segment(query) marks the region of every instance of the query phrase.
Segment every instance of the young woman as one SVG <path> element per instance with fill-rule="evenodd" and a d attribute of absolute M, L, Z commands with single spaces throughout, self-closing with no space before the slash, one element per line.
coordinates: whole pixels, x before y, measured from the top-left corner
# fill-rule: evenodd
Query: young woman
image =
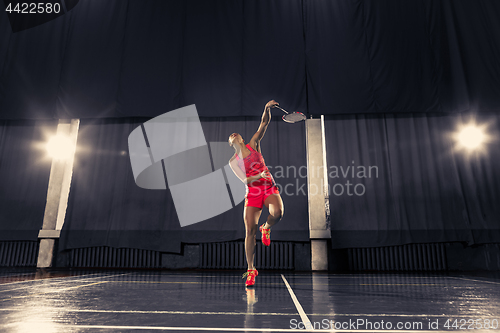
<path fill-rule="evenodd" d="M 235 174 L 246 184 L 247 192 L 245 198 L 244 217 L 244 221 L 246 229 L 245 248 L 248 270 L 243 276 L 246 280 L 246 285 L 251 286 L 255 284 L 255 277 L 259 274 L 254 265 L 254 256 L 256 241 L 256 235 L 258 223 L 264 205 L 269 211 L 269 215 L 265 224 L 261 225 L 259 229 L 262 234 L 261 239 L 264 245 L 270 246 L 270 228 L 279 221 L 283 215 L 284 209 L 282 200 L 273 178 L 265 164 L 261 151 L 260 143 L 271 120 L 271 114 L 270 109 L 275 105 L 279 105 L 273 99 L 266 104 L 258 130 L 253 136 L 248 144 L 246 144 L 240 134 L 236 133 L 231 134 L 228 141 L 230 146 L 235 149 L 235 153 L 229 162 L 230 166 Z"/>

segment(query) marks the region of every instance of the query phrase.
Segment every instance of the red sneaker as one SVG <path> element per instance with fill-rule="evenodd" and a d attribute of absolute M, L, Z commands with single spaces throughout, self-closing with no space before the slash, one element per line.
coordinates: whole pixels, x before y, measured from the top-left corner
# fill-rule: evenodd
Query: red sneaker
<path fill-rule="evenodd" d="M 243 274 L 243 278 L 247 277 L 246 278 L 246 283 L 245 281 L 246 286 L 253 286 L 255 283 L 255 278 L 258 274 L 258 271 L 255 269 L 251 270 L 249 270 L 245 273 Z"/>
<path fill-rule="evenodd" d="M 264 224 L 262 225 L 261 225 L 259 229 L 262 234 L 262 235 L 261 239 L 263 244 L 266 246 L 270 246 L 270 241 L 271 243 L 270 237 L 270 233 L 271 229 L 270 228 L 268 229 L 264 228 Z"/>

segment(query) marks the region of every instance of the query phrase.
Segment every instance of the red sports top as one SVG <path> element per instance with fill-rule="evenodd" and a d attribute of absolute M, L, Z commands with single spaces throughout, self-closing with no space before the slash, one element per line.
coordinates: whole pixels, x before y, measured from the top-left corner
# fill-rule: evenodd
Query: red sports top
<path fill-rule="evenodd" d="M 266 165 L 262 154 L 256 151 L 248 144 L 245 146 L 250 150 L 250 154 L 242 160 L 236 153 L 236 158 L 239 166 L 241 170 L 246 172 L 246 177 L 254 176 L 266 170 L 269 171 Z M 247 185 L 248 187 L 265 186 L 271 186 L 275 185 L 274 179 L 270 173 L 269 176 L 255 181 Z"/>

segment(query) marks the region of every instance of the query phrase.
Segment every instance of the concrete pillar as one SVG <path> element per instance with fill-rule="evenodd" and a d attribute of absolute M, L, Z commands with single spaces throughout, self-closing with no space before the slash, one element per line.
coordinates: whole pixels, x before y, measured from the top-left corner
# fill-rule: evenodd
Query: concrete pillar
<path fill-rule="evenodd" d="M 311 244 L 311 265 L 313 271 L 322 270 L 328 270 L 328 255 L 327 240 L 331 238 L 328 214 L 328 189 L 324 135 L 324 126 L 323 117 L 320 119 L 306 119 L 306 136 L 308 180 L 308 203 L 309 225 Z"/>
<path fill-rule="evenodd" d="M 70 120 L 60 120 L 57 129 L 57 135 L 62 135 L 68 137 L 72 145 L 73 152 L 69 158 L 62 160 L 53 158 L 49 179 L 46 205 L 42 228 L 39 233 L 40 244 L 37 267 L 42 268 L 52 267 L 54 258 L 56 241 L 60 237 L 60 232 L 63 227 L 70 189 L 74 158 L 74 149 L 76 146 L 79 124 L 79 119 Z"/>

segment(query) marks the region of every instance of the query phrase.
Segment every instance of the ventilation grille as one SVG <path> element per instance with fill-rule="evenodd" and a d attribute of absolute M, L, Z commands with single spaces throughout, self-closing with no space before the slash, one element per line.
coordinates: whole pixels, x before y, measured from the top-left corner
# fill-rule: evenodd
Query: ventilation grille
<path fill-rule="evenodd" d="M 244 241 L 238 242 L 206 243 L 200 244 L 200 248 L 201 268 L 220 269 L 244 269 L 247 267 L 245 255 Z M 255 267 L 262 269 L 294 269 L 294 260 L 293 243 L 289 242 L 279 242 L 275 241 L 271 243 L 270 247 L 265 247 L 258 241 L 256 246 L 255 259 Z"/>
<path fill-rule="evenodd" d="M 10 241 L 8 242 L 0 242 L 0 267 L 35 267 L 37 263 L 38 253 L 38 241 Z"/>
<path fill-rule="evenodd" d="M 119 249 L 107 247 L 94 247 L 90 248 L 70 249 L 68 258 L 70 267 L 108 267 L 131 268 L 157 268 L 161 267 L 161 253 L 156 251 L 122 248 L 124 249 Z"/>
<path fill-rule="evenodd" d="M 446 270 L 446 257 L 444 244 L 407 244 L 409 245 L 375 248 L 366 248 L 348 249 L 350 270 L 357 271 L 365 271 L 369 270 L 384 271 L 437 271 Z"/>

